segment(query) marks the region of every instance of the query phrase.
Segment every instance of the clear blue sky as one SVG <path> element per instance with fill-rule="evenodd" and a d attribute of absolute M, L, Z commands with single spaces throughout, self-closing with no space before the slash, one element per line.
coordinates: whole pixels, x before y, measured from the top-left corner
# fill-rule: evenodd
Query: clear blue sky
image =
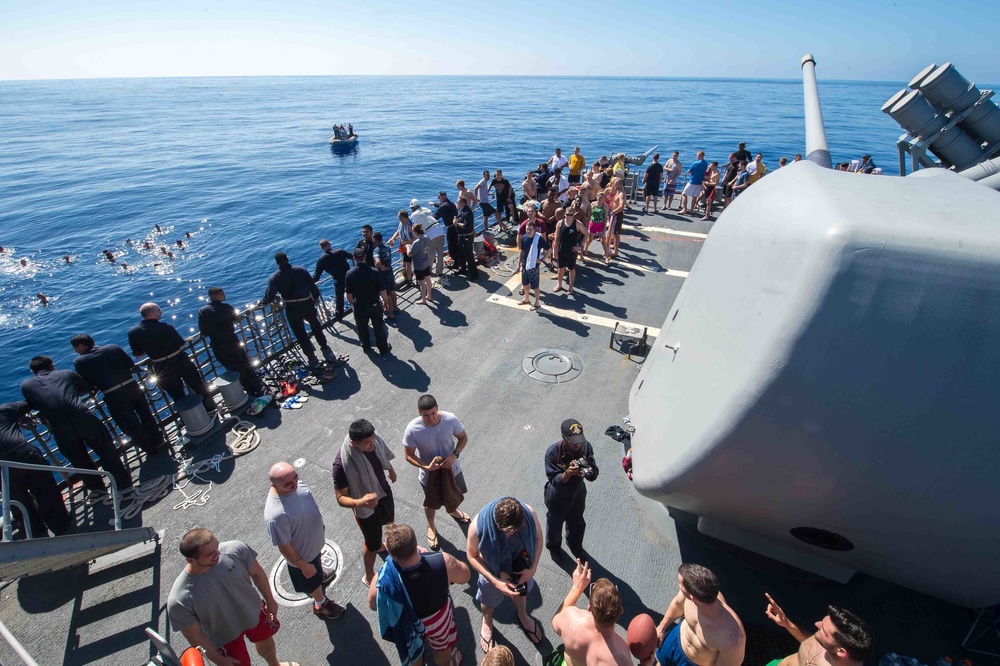
<path fill-rule="evenodd" d="M 1000 82 L 996 31 L 1000 23 L 1000 3 L 995 0 L 833 0 L 731 0 L 671 3 L 662 0 L 576 1 L 498 0 L 494 2 L 291 0 L 0 0 L 0 79 L 258 75 L 423 74 L 507 74 L 798 78 L 800 56 L 809 51 L 816 56 L 820 78 L 907 81 L 928 63 L 951 61 L 972 81 Z"/>

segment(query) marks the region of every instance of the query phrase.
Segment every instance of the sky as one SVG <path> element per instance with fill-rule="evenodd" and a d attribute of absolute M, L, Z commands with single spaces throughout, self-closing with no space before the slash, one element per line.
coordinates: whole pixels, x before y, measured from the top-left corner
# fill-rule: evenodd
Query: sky
<path fill-rule="evenodd" d="M 535 75 L 799 78 L 802 54 L 814 53 L 818 76 L 830 80 L 906 81 L 930 63 L 951 61 L 973 82 L 1000 82 L 996 29 L 1000 22 L 1000 2 L 920 0 L 719 0 L 712 2 L 628 0 L 449 2 L 426 0 L 281 0 L 0 0 L 0 80 L 142 77 L 320 75 Z"/>

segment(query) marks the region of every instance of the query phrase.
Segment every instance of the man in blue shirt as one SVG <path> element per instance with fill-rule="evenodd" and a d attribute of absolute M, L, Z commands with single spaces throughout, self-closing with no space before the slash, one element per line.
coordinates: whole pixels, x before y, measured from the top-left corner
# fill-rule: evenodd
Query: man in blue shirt
<path fill-rule="evenodd" d="M 689 168 L 687 172 L 691 178 L 682 191 L 680 214 L 694 214 L 694 207 L 696 202 L 702 191 L 705 174 L 708 168 L 708 162 L 704 159 L 705 155 L 704 151 L 697 152 L 697 160 Z M 689 211 L 688 204 L 689 200 L 691 205 Z"/>

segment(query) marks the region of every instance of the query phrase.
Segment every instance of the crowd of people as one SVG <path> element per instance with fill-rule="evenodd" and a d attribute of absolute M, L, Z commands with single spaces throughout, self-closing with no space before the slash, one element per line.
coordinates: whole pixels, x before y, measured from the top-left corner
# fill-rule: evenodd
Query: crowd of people
<path fill-rule="evenodd" d="M 544 550 L 555 563 L 564 561 L 563 537 L 576 563 L 568 593 L 550 626 L 563 640 L 553 664 L 632 664 L 634 655 L 613 627 L 626 610 L 612 580 L 592 580 L 584 544 L 587 484 L 598 480 L 599 468 L 580 421 L 568 418 L 560 425 L 560 437 L 545 451 L 544 526 L 538 511 L 519 498 L 500 497 L 471 515 L 460 508 L 468 490 L 459 460 L 470 440 L 458 417 L 441 409 L 432 395 L 422 395 L 402 438 L 403 459 L 418 470 L 426 521 L 426 548 L 419 547 L 414 527 L 395 522 L 393 450 L 364 418 L 353 422 L 331 464 L 337 503 L 353 512 L 362 535 L 363 581 L 382 636 L 395 642 L 401 664 L 422 664 L 428 647 L 436 665 L 461 663 L 450 586 L 473 581 L 482 616 L 478 642 L 487 664 L 513 664 L 512 652 L 494 640 L 493 611 L 509 597 L 520 628 L 534 645 L 543 641 L 544 624 L 528 613 L 526 601 Z M 387 241 L 368 224 L 353 251 L 336 248 L 325 238 L 314 271 L 295 265 L 280 251 L 260 305 L 278 302 L 310 367 L 317 372 L 349 361 L 329 347 L 317 309 L 322 301 L 317 285 L 324 273 L 333 277 L 335 316 L 343 319 L 350 304 L 362 350 L 386 355 L 392 353 L 385 322 L 394 320 L 397 305 L 393 253 L 401 254 L 404 286 L 419 288 L 418 305 L 434 305 L 432 275 L 444 275 L 448 253 L 452 271 L 477 280 L 474 208 L 482 210 L 485 232 L 492 221 L 514 239 L 524 304 L 540 307 L 539 269 L 551 258 L 558 290 L 573 294 L 577 260 L 588 261 L 591 243 L 599 240 L 605 264 L 617 258 L 626 199 L 623 183 L 628 166 L 623 153 L 595 161 L 588 170 L 578 147 L 568 158 L 559 151 L 524 177 L 520 200 L 502 171 L 486 172 L 471 191 L 459 179 L 455 204 L 443 190 L 429 209 L 416 199 L 397 215 L 398 225 Z M 88 407 L 92 392 L 100 391 L 112 419 L 133 444 L 150 456 L 169 448 L 135 372 L 135 359 L 147 357 L 157 385 L 176 404 L 192 394 L 209 415 L 217 411 L 213 396 L 176 329 L 165 321 L 156 302 L 139 307 L 140 321 L 127 332 L 131 355 L 112 343 L 99 345 L 86 333 L 72 337 L 75 371 L 56 369 L 51 357 L 35 356 L 28 365 L 33 376 L 22 384 L 23 401 L 0 405 L 0 458 L 45 465 L 44 456 L 24 439 L 19 423 L 34 409 L 45 419 L 58 450 L 77 468 L 108 471 L 120 492 L 133 485 L 107 427 Z M 277 606 L 256 552 L 241 541 L 220 542 L 209 530 L 195 528 L 182 538 L 179 548 L 187 563 L 171 590 L 167 606 L 172 623 L 216 665 L 250 664 L 245 637 L 271 666 L 278 664 L 273 635 L 278 631 Z M 742 623 L 720 592 L 717 577 L 707 568 L 687 563 L 678 570 L 678 592 L 659 624 L 656 653 L 639 656 L 643 664 L 740 664 L 746 639 Z M 292 466 L 283 462 L 272 466 L 264 516 L 268 534 L 287 564 L 294 589 L 313 598 L 312 613 L 327 620 L 337 620 L 345 610 L 324 592 L 331 575 L 322 568 L 323 518 L 313 497 Z M 677 151 L 661 166 L 658 153 L 645 171 L 644 198 L 671 211 L 682 174 L 689 177 L 680 194 L 679 211 L 689 215 L 701 204 L 708 219 L 718 185 L 722 184 L 724 205 L 768 172 L 758 152 L 752 161 L 742 142 L 722 173 L 700 153 L 685 172 Z M 785 663 L 860 664 L 873 650 L 868 625 L 847 611 L 831 607 L 812 636 L 792 623 L 769 596 L 766 615 L 797 638 L 803 647 Z M 254 397 L 268 390 L 235 331 L 242 315 L 227 302 L 224 288 L 214 286 L 198 315 L 198 325 L 219 365 L 239 373 L 242 386 Z M 51 472 L 11 469 L 9 493 L 24 505 L 33 535 L 64 534 L 75 529 Z M 441 553 L 436 513 L 440 508 L 467 530 L 464 559 Z M 101 476 L 83 477 L 91 502 L 106 494 Z M 590 599 L 586 611 L 576 606 L 584 593 Z M 374 570 L 380 553 L 386 564 Z"/>
<path fill-rule="evenodd" d="M 659 212 L 659 200 L 662 195 L 664 211 L 674 210 L 673 205 L 678 185 L 683 185 L 677 209 L 680 215 L 696 215 L 696 209 L 702 209 L 704 214 L 700 219 L 704 221 L 710 220 L 716 202 L 720 202 L 723 209 L 750 186 L 765 176 L 769 172 L 761 153 L 752 154 L 746 148 L 745 142 L 740 142 L 736 151 L 730 153 L 727 163 L 721 170 L 717 161 L 706 161 L 704 151 L 699 151 L 694 162 L 685 170 L 678 151 L 674 151 L 665 164 L 660 164 L 660 154 L 653 155 L 653 161 L 645 170 L 643 180 L 644 213 L 648 213 L 651 202 L 654 213 Z M 836 170 L 865 174 L 880 175 L 883 171 L 876 166 L 870 155 L 866 154 L 859 160 L 837 163 Z M 779 169 L 789 165 L 789 158 L 782 156 L 777 163 Z M 802 154 L 795 154 L 791 161 L 798 162 L 802 160 Z M 721 201 L 719 195 L 721 185 Z"/>
<path fill-rule="evenodd" d="M 471 584 L 482 614 L 478 642 L 484 664 L 513 664 L 513 653 L 494 639 L 494 611 L 509 598 L 514 607 L 517 626 L 535 646 L 545 635 L 544 623 L 530 614 L 527 605 L 544 548 L 557 564 L 566 557 L 562 549 L 563 531 L 576 564 L 566 596 L 548 625 L 562 642 L 544 663 L 594 666 L 639 664 L 669 666 L 737 666 L 743 663 L 747 638 L 741 620 L 722 594 L 717 576 L 708 568 L 694 563 L 681 564 L 677 572 L 677 592 L 656 628 L 655 648 L 642 655 L 614 630 L 626 610 L 616 584 L 608 578 L 593 580 L 584 546 L 586 483 L 597 481 L 599 471 L 581 422 L 567 418 L 560 426 L 560 438 L 547 448 L 542 461 L 547 479 L 544 489 L 545 526 L 539 512 L 520 498 L 500 496 L 472 515 L 460 509 L 468 489 L 459 461 L 470 439 L 457 415 L 440 409 L 435 398 L 427 393 L 417 400 L 417 417 L 406 426 L 401 443 L 404 460 L 418 470 L 427 525 L 427 548 L 420 546 L 413 526 L 396 521 L 394 452 L 367 419 L 353 421 L 331 464 L 338 505 L 353 511 L 362 537 L 363 578 L 369 608 L 377 613 L 378 634 L 395 645 L 402 666 L 434 663 L 440 666 L 462 663 L 451 586 Z M 220 542 L 212 532 L 199 527 L 186 533 L 179 544 L 186 563 L 168 595 L 167 608 L 172 624 L 214 663 L 224 666 L 250 663 L 246 639 L 271 666 L 279 665 L 273 637 L 280 627 L 273 591 L 252 547 L 239 541 Z M 344 608 L 326 595 L 325 588 L 334 573 L 323 569 L 324 521 L 315 499 L 292 465 L 281 461 L 271 467 L 263 520 L 271 542 L 285 559 L 293 589 L 312 598 L 312 614 L 330 622 L 344 615 Z M 769 594 L 762 612 L 800 641 L 799 653 L 771 663 L 857 665 L 873 654 L 873 636 L 866 623 L 848 611 L 832 606 L 811 632 L 794 625 Z M 442 553 L 434 514 L 442 508 L 467 531 L 463 554 Z M 380 553 L 386 561 L 376 573 L 374 566 Z M 589 597 L 586 610 L 577 606 L 583 595 Z"/>

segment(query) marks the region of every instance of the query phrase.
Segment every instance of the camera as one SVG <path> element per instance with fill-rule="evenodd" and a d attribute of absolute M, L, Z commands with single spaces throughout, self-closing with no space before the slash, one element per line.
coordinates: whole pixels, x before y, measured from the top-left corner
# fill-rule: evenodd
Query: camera
<path fill-rule="evenodd" d="M 519 596 L 527 596 L 527 587 L 526 583 L 518 583 L 514 586 Z"/>
<path fill-rule="evenodd" d="M 570 465 L 580 470 L 584 474 L 588 474 L 591 472 L 591 468 L 587 462 L 586 458 L 582 457 L 571 462 Z"/>

